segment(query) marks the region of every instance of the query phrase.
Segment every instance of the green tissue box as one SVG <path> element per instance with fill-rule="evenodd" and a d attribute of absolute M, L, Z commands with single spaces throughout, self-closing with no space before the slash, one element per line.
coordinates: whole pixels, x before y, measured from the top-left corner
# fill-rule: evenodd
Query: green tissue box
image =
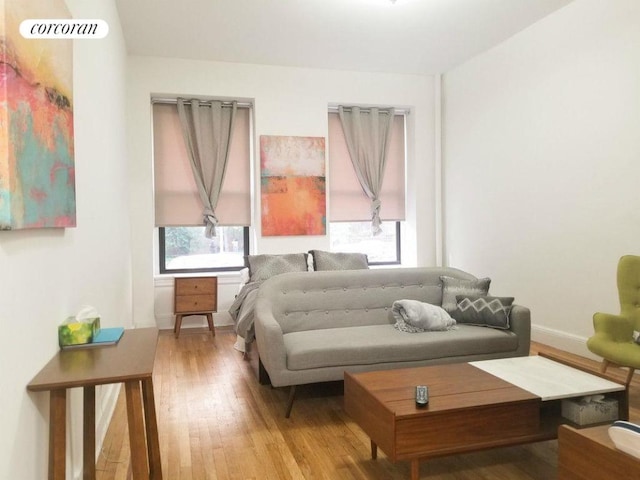
<path fill-rule="evenodd" d="M 87 319 L 82 321 L 78 321 L 73 317 L 69 317 L 63 324 L 58 327 L 58 337 L 60 347 L 71 345 L 76 345 L 90 343 L 93 339 L 100 329 L 100 318 Z"/>

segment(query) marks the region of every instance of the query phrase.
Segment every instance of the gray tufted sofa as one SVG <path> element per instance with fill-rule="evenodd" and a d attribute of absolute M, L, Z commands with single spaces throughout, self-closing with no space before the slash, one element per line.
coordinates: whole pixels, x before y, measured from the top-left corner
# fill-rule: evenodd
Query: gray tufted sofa
<path fill-rule="evenodd" d="M 297 385 L 343 379 L 344 371 L 357 372 L 528 355 L 530 346 L 530 310 L 515 304 L 510 313 L 510 329 L 502 330 L 478 326 L 460 325 L 454 330 L 411 334 L 396 330 L 390 311 L 394 300 L 409 299 L 441 305 L 442 299 L 441 275 L 472 281 L 476 277 L 459 269 L 427 267 L 423 268 L 395 268 L 341 271 L 297 272 L 278 275 L 265 281 L 258 292 L 255 313 L 255 331 L 261 367 L 274 387 L 291 386 L 287 415 L 289 416 Z"/>

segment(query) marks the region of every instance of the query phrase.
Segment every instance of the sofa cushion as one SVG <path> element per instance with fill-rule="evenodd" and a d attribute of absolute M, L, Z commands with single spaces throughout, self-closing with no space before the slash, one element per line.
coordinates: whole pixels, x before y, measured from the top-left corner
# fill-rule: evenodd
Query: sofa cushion
<path fill-rule="evenodd" d="M 334 252 L 329 252 L 318 250 L 312 250 L 309 252 L 313 258 L 314 268 L 316 271 L 339 270 L 354 270 L 369 269 L 367 255 L 360 253 Z"/>
<path fill-rule="evenodd" d="M 513 297 L 468 296 L 462 295 L 457 295 L 457 308 L 451 315 L 457 322 L 472 325 L 489 327 L 503 329 L 509 329 L 509 315 L 514 299 Z"/>
<path fill-rule="evenodd" d="M 290 272 L 301 272 L 308 271 L 307 260 L 307 253 L 299 253 L 297 254 L 273 254 L 251 255 L 247 256 L 247 261 L 249 268 L 251 282 L 263 281 L 275 275 Z"/>
<path fill-rule="evenodd" d="M 491 280 L 488 278 L 484 278 L 472 280 L 467 280 L 446 276 L 441 276 L 442 286 L 442 307 L 450 314 L 457 309 L 457 295 L 470 295 L 487 296 Z"/>
<path fill-rule="evenodd" d="M 316 368 L 358 365 L 369 365 L 379 363 L 419 361 L 442 358 L 515 351 L 518 345 L 518 337 L 510 331 L 485 328 L 467 325 L 461 325 L 455 330 L 409 334 L 398 331 L 390 324 L 291 332 L 284 335 L 284 341 L 287 359 L 287 368 L 291 370 L 302 370 Z"/>

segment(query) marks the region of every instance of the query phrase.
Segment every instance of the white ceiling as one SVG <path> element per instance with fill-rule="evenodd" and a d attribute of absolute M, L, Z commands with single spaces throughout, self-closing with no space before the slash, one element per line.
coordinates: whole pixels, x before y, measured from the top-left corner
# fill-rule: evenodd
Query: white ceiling
<path fill-rule="evenodd" d="M 361 71 L 424 74 L 441 73 L 494 46 L 573 0 L 396 0 L 395 5 L 389 0 L 116 0 L 127 47 L 130 54 L 246 63 Z"/>

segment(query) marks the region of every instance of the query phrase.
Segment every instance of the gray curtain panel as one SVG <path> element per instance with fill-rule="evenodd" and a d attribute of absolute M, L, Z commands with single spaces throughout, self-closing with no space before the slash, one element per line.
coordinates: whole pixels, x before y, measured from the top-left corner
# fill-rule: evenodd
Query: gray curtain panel
<path fill-rule="evenodd" d="M 207 102 L 192 100 L 188 102 L 183 99 L 178 99 L 177 104 L 179 116 L 183 134 L 187 148 L 194 177 L 203 206 L 203 215 L 206 237 L 211 238 L 215 236 L 215 228 L 218 223 L 215 211 L 224 180 L 234 128 L 237 104 L 234 100 L 231 106 L 223 107 L 222 102 L 217 101 Z"/>
<path fill-rule="evenodd" d="M 371 201 L 372 230 L 374 235 L 381 233 L 380 222 L 381 224 L 380 213 L 381 203 L 379 197 L 382 184 L 392 129 L 392 125 L 395 112 L 393 108 L 386 109 L 372 108 L 362 109 L 358 107 L 347 108 L 339 106 L 338 111 L 345 137 L 349 154 L 362 189 Z"/>

